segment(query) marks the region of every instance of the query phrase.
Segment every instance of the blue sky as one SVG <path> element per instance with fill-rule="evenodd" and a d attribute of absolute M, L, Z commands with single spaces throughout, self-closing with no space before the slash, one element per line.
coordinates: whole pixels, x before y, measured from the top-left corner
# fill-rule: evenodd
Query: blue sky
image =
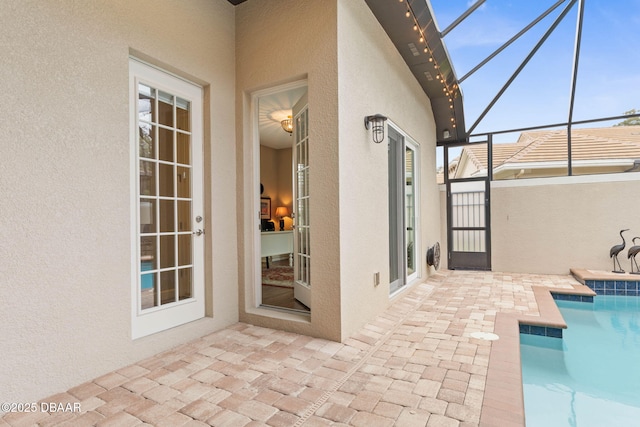
<path fill-rule="evenodd" d="M 585 0 L 585 14 L 573 120 L 585 120 L 620 115 L 633 108 L 640 109 L 640 0 Z M 576 4 L 551 36 L 475 130 L 476 133 L 566 122 L 568 117 L 574 43 L 578 8 Z M 459 79 L 505 42 L 554 4 L 558 0 L 487 0 L 481 7 L 445 37 L 445 41 Z M 566 2 L 490 62 L 462 83 L 467 131 L 549 27 L 565 6 Z M 442 31 L 475 2 L 467 0 L 430 0 L 439 26 Z M 613 123 L 604 123 L 594 126 L 608 126 Z"/>

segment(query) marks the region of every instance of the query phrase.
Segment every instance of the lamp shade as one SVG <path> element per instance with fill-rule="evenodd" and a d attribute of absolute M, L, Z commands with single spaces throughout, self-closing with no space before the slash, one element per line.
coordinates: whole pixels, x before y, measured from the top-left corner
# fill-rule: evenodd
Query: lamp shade
<path fill-rule="evenodd" d="M 289 215 L 288 208 L 286 207 L 277 207 L 275 214 L 276 217 L 280 218 L 285 217 Z"/>

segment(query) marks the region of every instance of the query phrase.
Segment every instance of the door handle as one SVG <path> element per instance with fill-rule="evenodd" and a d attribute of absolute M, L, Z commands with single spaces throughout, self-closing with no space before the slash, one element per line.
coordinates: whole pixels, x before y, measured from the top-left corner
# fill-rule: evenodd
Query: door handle
<path fill-rule="evenodd" d="M 202 229 L 197 229 L 199 230 L 193 231 L 193 234 L 197 235 L 195 236 L 200 236 L 206 232 Z"/>

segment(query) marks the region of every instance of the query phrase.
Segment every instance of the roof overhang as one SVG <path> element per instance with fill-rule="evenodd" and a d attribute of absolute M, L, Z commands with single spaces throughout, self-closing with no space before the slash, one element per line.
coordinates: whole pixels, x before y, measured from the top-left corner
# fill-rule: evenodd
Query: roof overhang
<path fill-rule="evenodd" d="M 460 142 L 466 140 L 462 93 L 450 58 L 428 0 L 399 1 L 381 0 L 365 0 L 430 100 L 435 119 L 438 145 L 445 145 L 451 142 Z M 422 34 L 425 41 L 419 41 Z M 413 29 L 416 24 L 418 30 Z"/>

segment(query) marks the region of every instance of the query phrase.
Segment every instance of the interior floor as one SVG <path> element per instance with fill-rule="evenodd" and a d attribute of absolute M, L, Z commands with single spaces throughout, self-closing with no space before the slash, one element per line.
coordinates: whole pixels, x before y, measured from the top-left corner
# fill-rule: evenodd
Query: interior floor
<path fill-rule="evenodd" d="M 262 283 L 262 304 L 270 306 L 307 312 L 311 310 L 294 298 L 293 279 L 286 286 L 267 284 Z M 270 268 L 279 267 L 289 267 L 289 263 L 288 259 L 277 260 L 271 259 L 269 263 Z M 265 272 L 267 272 L 265 259 L 262 263 L 263 279 L 263 283 L 265 278 Z"/>

